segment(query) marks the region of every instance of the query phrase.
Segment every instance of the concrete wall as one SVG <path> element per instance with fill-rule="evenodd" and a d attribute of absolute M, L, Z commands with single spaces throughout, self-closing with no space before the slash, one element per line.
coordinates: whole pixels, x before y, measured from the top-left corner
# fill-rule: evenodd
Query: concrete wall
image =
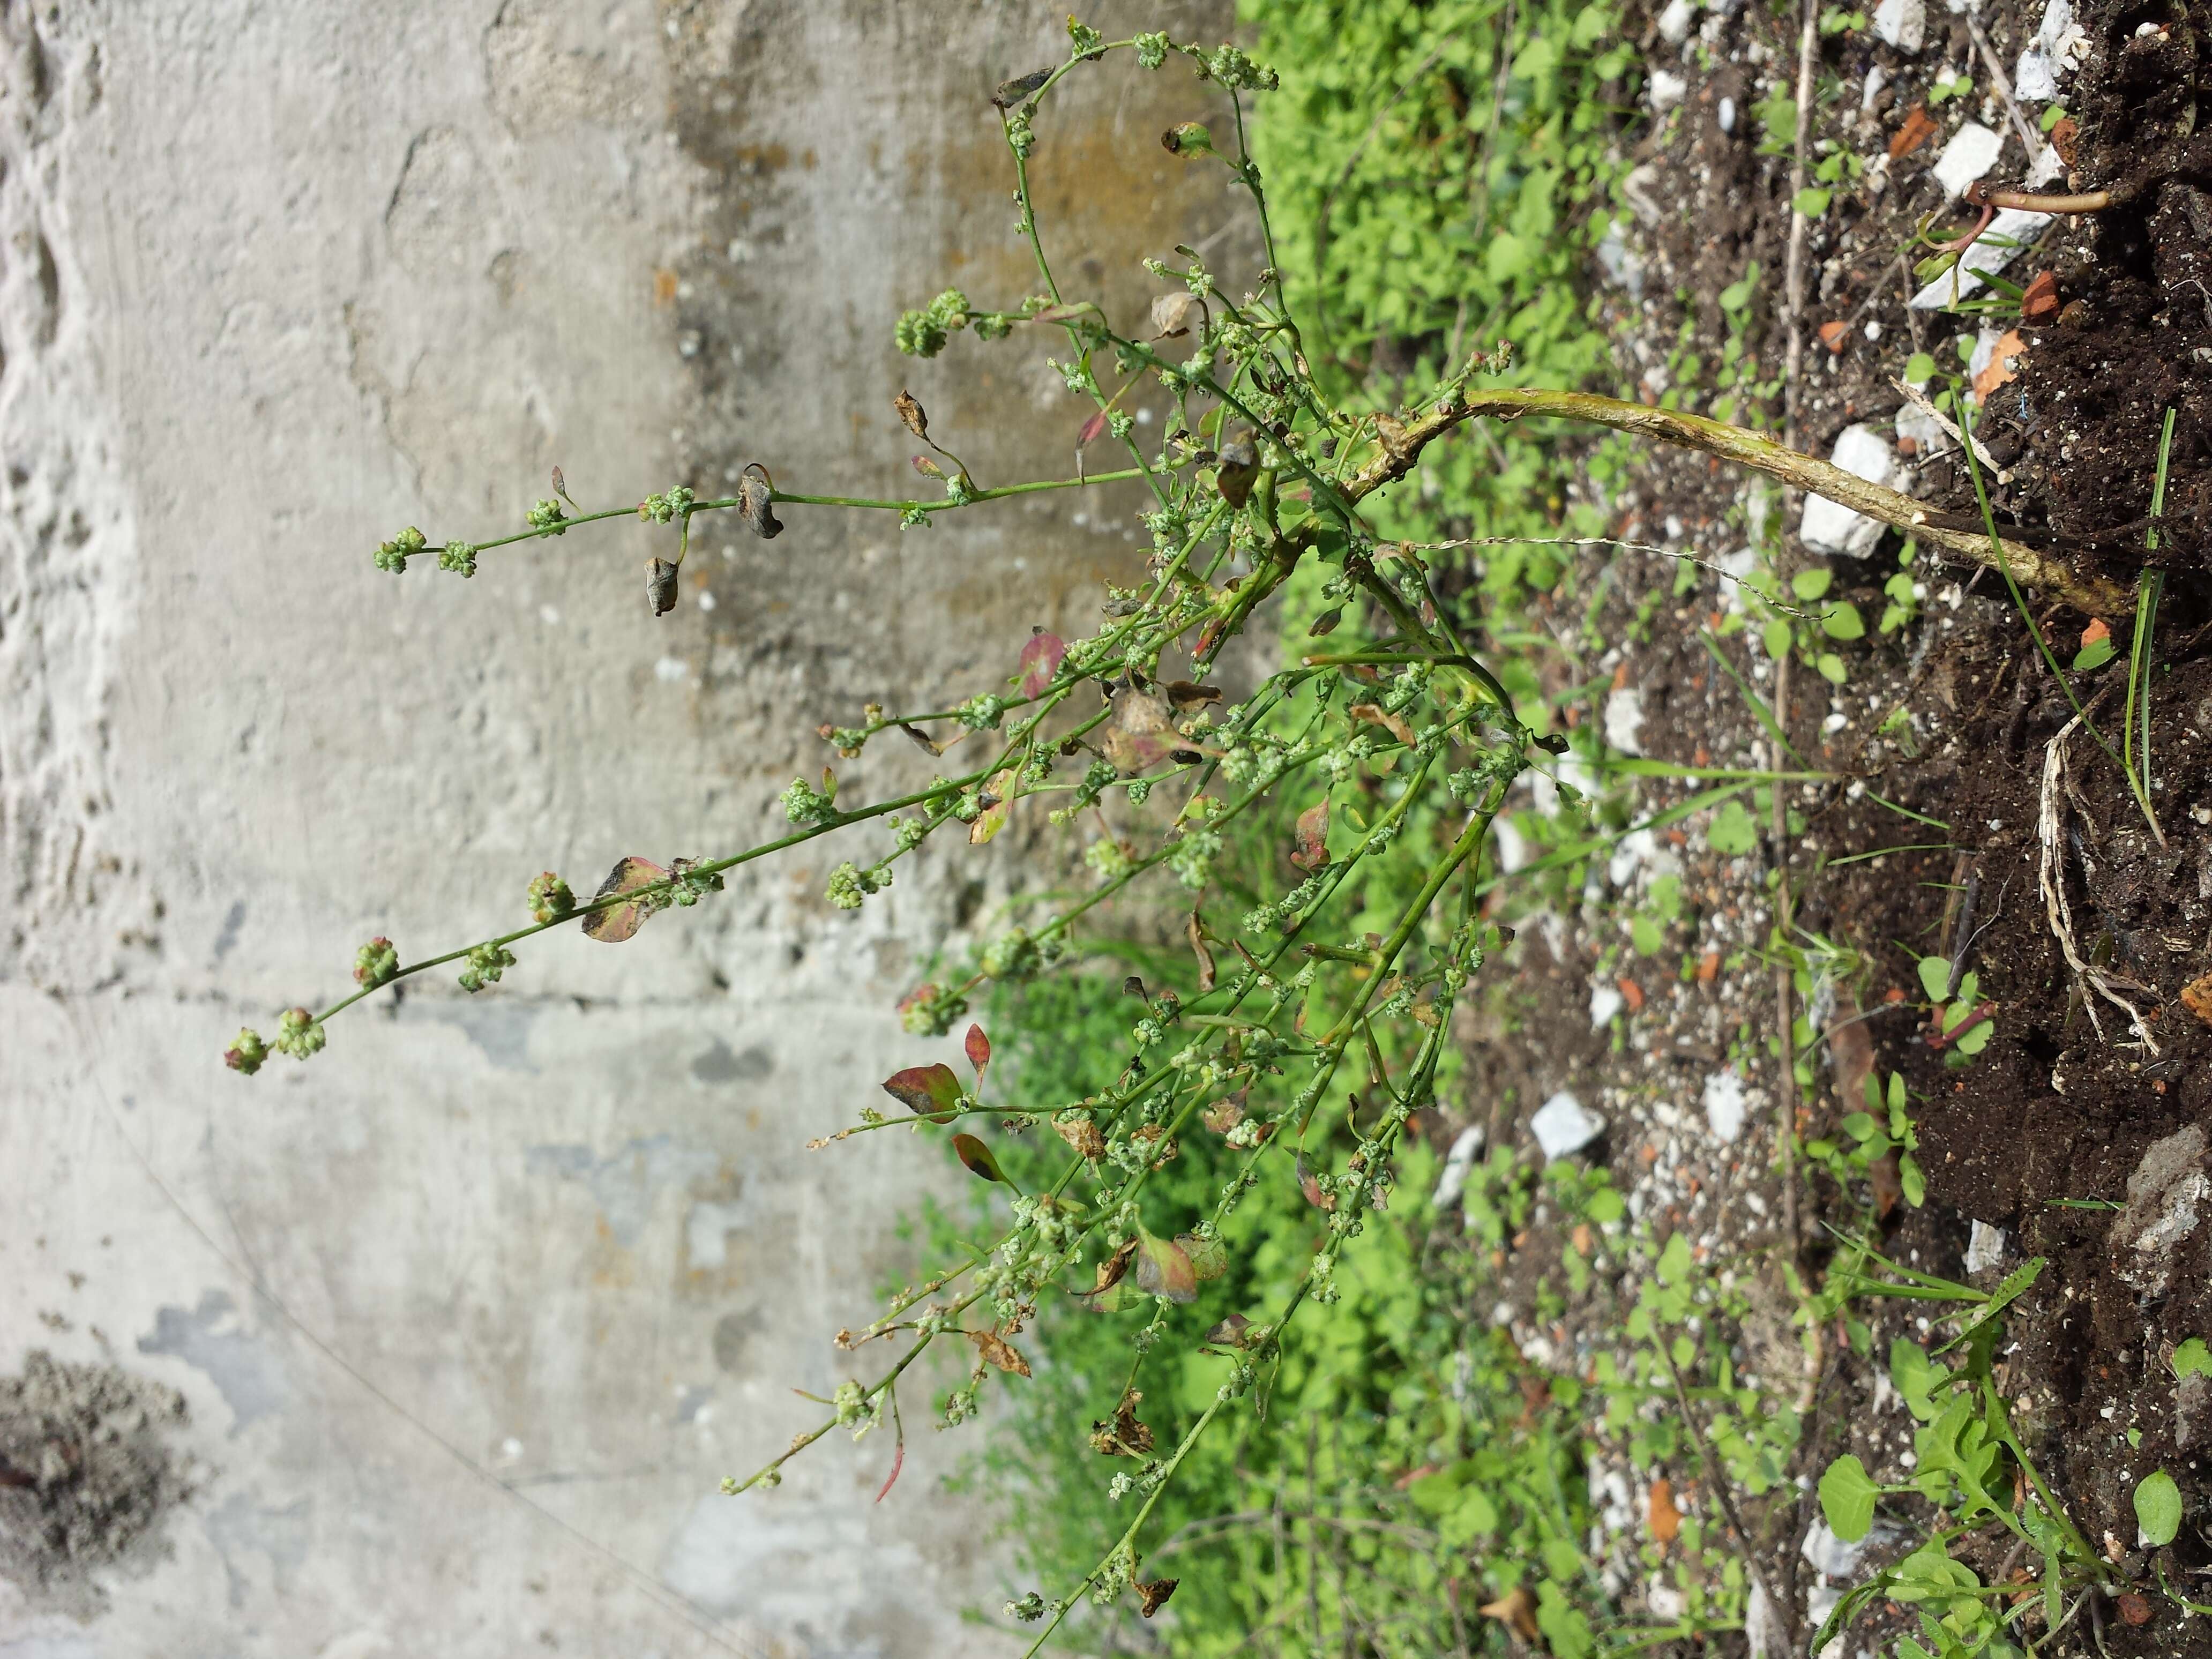
<path fill-rule="evenodd" d="M 713 1495 L 781 1445 L 853 1364 L 825 1340 L 912 1264 L 892 1218 L 922 1190 L 951 1190 L 934 1150 L 899 1134 L 807 1154 L 894 1066 L 928 1057 L 890 1012 L 927 953 L 988 918 L 1016 876 L 999 848 L 933 852 L 857 919 L 821 902 L 830 854 L 773 863 L 618 950 L 556 933 L 477 999 L 440 980 L 334 1022 L 324 1055 L 240 1080 L 217 1060 L 234 1029 L 343 988 L 356 944 L 384 933 L 410 957 L 519 923 L 527 878 L 550 866 L 586 890 L 617 856 L 725 853 L 774 832 L 775 791 L 824 757 L 815 724 L 993 683 L 1035 622 L 1082 629 L 1098 581 L 1137 559 L 1127 495 L 1057 495 L 968 514 L 927 532 L 793 507 L 773 544 L 708 522 L 672 616 L 647 614 L 641 564 L 672 538 L 630 521 L 484 557 L 478 577 L 375 572 L 368 551 L 404 524 L 477 539 L 514 528 L 556 463 L 586 506 L 619 505 L 680 480 L 712 493 L 757 459 L 787 487 L 902 495 L 913 485 L 890 398 L 906 384 L 984 481 L 1064 474 L 1084 410 L 1057 385 L 1041 340 L 899 359 L 890 321 L 949 282 L 1009 302 L 1030 288 L 988 88 L 1059 56 L 1065 6 L 836 0 L 22 3 L 8 5 L 0 204 L 0 1370 L 37 1347 L 181 1389 L 197 1492 L 116 1567 L 66 1583 L 0 1580 L 0 1655 L 921 1654 L 995 1650 L 958 1611 L 1002 1595 L 999 1549 L 938 1483 L 972 1443 L 921 1425 L 890 1501 L 872 1504 L 891 1447 L 825 1443 L 769 1498 Z M 1210 105 L 1186 70 L 1146 76 L 1122 59 L 1047 121 L 1036 165 L 1058 270 L 1131 317 L 1147 289 L 1139 255 L 1244 234 L 1218 169 L 1182 169 L 1156 136 Z M 1124 5 L 1091 21 L 1218 39 L 1226 5 Z M 840 768 L 864 795 L 916 777 L 910 751 Z"/>

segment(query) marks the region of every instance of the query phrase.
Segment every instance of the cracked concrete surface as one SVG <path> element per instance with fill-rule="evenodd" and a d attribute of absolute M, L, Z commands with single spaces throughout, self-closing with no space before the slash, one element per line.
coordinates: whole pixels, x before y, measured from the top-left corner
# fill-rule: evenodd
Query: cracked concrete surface
<path fill-rule="evenodd" d="M 911 488 L 890 395 L 909 385 L 980 477 L 1059 476 L 1083 416 L 1029 340 L 913 363 L 890 348 L 893 316 L 949 283 L 1009 302 L 1030 289 L 988 89 L 1059 55 L 1065 8 L 753 0 L 421 0 L 378 6 L 210 0 L 0 6 L 0 835 L 8 895 L 0 939 L 0 1372 L 39 1347 L 181 1391 L 198 1486 L 161 1526 L 161 1558 L 80 1623 L 0 1581 L 0 1655 L 611 1654 L 909 1655 L 994 1651 L 959 1611 L 1000 1597 L 1000 1559 L 974 1510 L 937 1488 L 968 1443 L 919 1431 L 892 1499 L 873 1504 L 891 1448 L 825 1443 L 769 1498 L 722 1500 L 714 1483 L 780 1449 L 850 1364 L 825 1340 L 911 1263 L 892 1218 L 945 1174 L 906 1136 L 804 1152 L 920 1051 L 890 1012 L 930 952 L 986 924 L 1018 874 L 1003 850 L 934 852 L 855 919 L 819 899 L 831 854 L 767 864 L 617 951 L 555 933 L 477 999 L 440 979 L 334 1022 L 325 1054 L 241 1081 L 216 1060 L 237 1025 L 337 990 L 362 939 L 389 933 L 410 957 L 514 925 L 542 867 L 586 885 L 623 853 L 708 854 L 766 837 L 780 786 L 823 758 L 816 723 L 993 680 L 1034 623 L 1079 628 L 1097 581 L 1138 560 L 1127 493 L 1030 499 L 920 531 L 794 507 L 774 544 L 702 522 L 678 611 L 656 622 L 640 589 L 653 532 L 625 524 L 484 556 L 477 578 L 376 573 L 368 551 L 404 523 L 479 539 L 515 526 L 555 463 L 587 507 L 688 481 L 710 493 L 756 459 L 788 485 L 902 495 Z M 1186 74 L 1109 66 L 1043 127 L 1037 179 L 1060 270 L 1127 313 L 1146 292 L 1137 256 L 1242 232 L 1220 176 L 1165 159 L 1156 134 L 1207 106 Z M 840 775 L 864 795 L 911 783 L 921 757 L 872 754 Z M 1226 4 L 1104 8 L 1211 39 Z"/>

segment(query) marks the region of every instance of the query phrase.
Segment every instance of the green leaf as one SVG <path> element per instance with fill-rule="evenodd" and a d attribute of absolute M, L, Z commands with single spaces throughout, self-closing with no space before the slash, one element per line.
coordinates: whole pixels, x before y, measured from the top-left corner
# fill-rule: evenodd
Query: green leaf
<path fill-rule="evenodd" d="M 1818 1484 L 1819 1498 L 1827 1522 L 1838 1539 L 1849 1543 L 1864 1538 L 1871 1529 L 1879 1491 L 1856 1455 L 1845 1455 L 1831 1463 Z"/>
<path fill-rule="evenodd" d="M 2101 667 L 2113 659 L 2117 651 L 2109 635 L 2098 638 L 2077 652 L 2071 665 L 2075 672 L 2086 672 Z"/>
<path fill-rule="evenodd" d="M 1763 625 L 1761 638 L 1765 652 L 1770 658 L 1778 659 L 1788 653 L 1792 637 L 1790 626 L 1786 620 L 1778 617 L 1771 619 Z"/>
<path fill-rule="evenodd" d="M 2142 1480 L 2136 1488 L 2132 1501 L 2142 1539 L 2152 1547 L 2161 1547 L 2172 1542 L 2178 1534 L 2182 1516 L 2182 1502 L 2174 1478 L 2160 1468 Z"/>
<path fill-rule="evenodd" d="M 1931 1003 L 1942 1001 L 1948 990 L 1951 968 L 1948 959 L 1933 955 L 1921 957 L 1917 965 L 1918 978 L 1923 990 Z"/>
<path fill-rule="evenodd" d="M 1820 599 L 1829 591 L 1833 580 L 1833 571 L 1823 567 L 1802 570 L 1792 577 L 1790 585 L 1795 596 L 1801 600 L 1810 601 Z"/>
<path fill-rule="evenodd" d="M 1887 1103 L 1894 1121 L 1898 1115 L 1903 1114 L 1906 1107 L 1906 1090 L 1905 1079 L 1901 1073 L 1892 1072 L 1889 1075 L 1887 1087 Z"/>
<path fill-rule="evenodd" d="M 1493 1534 L 1498 1529 L 1500 1516 L 1494 1503 L 1480 1488 L 1470 1486 L 1460 1493 L 1454 1507 L 1442 1517 L 1438 1529 L 1440 1540 L 1449 1549 L 1460 1549 L 1475 1537 Z"/>
<path fill-rule="evenodd" d="M 2171 1362 L 2176 1378 L 2180 1381 L 2196 1374 L 2212 1374 L 2212 1351 L 2203 1339 L 2191 1337 L 2177 1346 Z"/>
<path fill-rule="evenodd" d="M 1639 915 L 1632 920 L 1631 927 L 1632 941 L 1636 951 L 1640 956 L 1650 957 L 1658 953 L 1663 943 L 1663 929 L 1658 921 L 1650 916 Z"/>
<path fill-rule="evenodd" d="M 1715 811 L 1706 831 L 1708 845 L 1714 852 L 1732 857 L 1750 853 L 1757 842 L 1757 823 L 1740 799 L 1729 799 Z"/>
<path fill-rule="evenodd" d="M 1907 382 L 1915 385 L 1923 385 L 1935 375 L 1937 367 L 1935 358 L 1924 352 L 1916 352 L 1909 358 L 1903 377 Z"/>
<path fill-rule="evenodd" d="M 1855 605 L 1849 601 L 1837 601 L 1824 608 L 1821 617 L 1823 629 L 1831 638 L 1839 641 L 1850 641 L 1863 638 L 1866 630 L 1863 618 Z"/>
<path fill-rule="evenodd" d="M 1923 1206 L 1925 1197 L 1925 1176 L 1916 1158 L 1909 1152 L 1899 1156 L 1899 1176 L 1902 1194 L 1910 1206 L 1918 1208 Z"/>
<path fill-rule="evenodd" d="M 1177 1235 L 1176 1242 L 1183 1250 L 1191 1265 L 1194 1278 L 1201 1282 L 1218 1278 L 1226 1271 L 1228 1259 L 1225 1247 L 1218 1238 L 1202 1238 L 1192 1234 Z"/>
<path fill-rule="evenodd" d="M 1890 1351 L 1889 1367 L 1892 1383 L 1914 1417 L 1923 1422 L 1931 1421 L 1937 1413 L 1932 1396 L 1935 1389 L 1948 1382 L 1952 1375 L 1948 1369 L 1935 1364 L 1923 1347 L 1903 1337 L 1893 1340 Z"/>
<path fill-rule="evenodd" d="M 1827 189 L 1809 187 L 1799 191 L 1793 199 L 1793 209 L 1808 219 L 1818 219 L 1825 214 L 1830 205 L 1832 192 Z"/>
<path fill-rule="evenodd" d="M 1686 1231 L 1679 1229 L 1670 1236 L 1656 1265 L 1657 1276 L 1662 1284 L 1670 1286 L 1678 1285 L 1686 1280 L 1692 1271 L 1693 1263 Z"/>
<path fill-rule="evenodd" d="M 1585 1214 L 1592 1221 L 1603 1225 L 1620 1220 L 1626 1212 L 1625 1200 L 1619 1191 L 1611 1188 L 1603 1188 L 1592 1194 L 1585 1207 Z M 2202 1352 L 2204 1344 L 2192 1339 L 2197 1348 Z M 2212 1359 L 2208 1359 L 2205 1369 L 2212 1370 Z"/>

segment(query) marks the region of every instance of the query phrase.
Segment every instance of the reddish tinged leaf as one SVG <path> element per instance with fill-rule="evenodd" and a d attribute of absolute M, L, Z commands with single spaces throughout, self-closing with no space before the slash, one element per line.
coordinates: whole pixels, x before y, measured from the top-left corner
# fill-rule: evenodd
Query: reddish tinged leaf
<path fill-rule="evenodd" d="M 952 1143 L 956 1155 L 970 1172 L 987 1181 L 1009 1184 L 988 1146 L 975 1135 L 964 1133 L 955 1133 Z"/>
<path fill-rule="evenodd" d="M 1140 1230 L 1133 1276 L 1139 1291 L 1159 1297 L 1180 1305 L 1196 1300 L 1196 1276 L 1192 1261 L 1181 1245 L 1171 1240 L 1162 1239 Z"/>
<path fill-rule="evenodd" d="M 902 1468 L 903 1456 L 903 1439 L 902 1434 L 896 1443 L 893 1462 L 890 1473 L 876 1497 L 875 1502 L 880 1504 L 888 1494 Z"/>
<path fill-rule="evenodd" d="M 1327 1212 L 1333 1212 L 1336 1206 L 1335 1194 L 1323 1191 L 1316 1176 L 1307 1164 L 1304 1156 L 1301 1152 L 1296 1159 L 1296 1171 L 1301 1189 L 1308 1202 Z"/>
<path fill-rule="evenodd" d="M 1148 1583 L 1138 1582 L 1133 1586 L 1139 1595 L 1141 1616 L 1148 1620 L 1170 1599 L 1180 1581 L 1173 1578 L 1164 1578 Z"/>
<path fill-rule="evenodd" d="M 962 1093 L 956 1074 L 948 1065 L 938 1061 L 927 1066 L 904 1068 L 884 1081 L 883 1087 L 911 1110 L 936 1122 L 950 1121 Z"/>
<path fill-rule="evenodd" d="M 992 1048 L 988 1039 L 980 1024 L 971 1024 L 964 1037 L 965 1054 L 980 1082 L 991 1060 Z"/>
<path fill-rule="evenodd" d="M 1173 750 L 1188 745 L 1171 724 L 1168 705 L 1161 698 L 1131 690 L 1116 697 L 1113 720 L 1103 738 L 1103 748 L 1109 760 L 1122 773 L 1139 772 L 1158 763 Z"/>
<path fill-rule="evenodd" d="M 668 900 L 665 891 L 592 910 L 581 921 L 583 933 L 599 942 L 621 943 L 633 936 L 647 917 L 666 906 Z M 641 857 L 632 856 L 620 860 L 593 896 L 595 901 L 667 880 L 670 873 L 659 866 Z"/>
<path fill-rule="evenodd" d="M 1029 698 L 1042 696 L 1057 676 L 1066 653 L 1066 645 L 1058 635 L 1040 629 L 1035 632 L 1021 650 L 1018 665 L 1022 673 L 1021 690 Z"/>
<path fill-rule="evenodd" d="M 1325 799 L 1300 814 L 1296 823 L 1297 849 L 1290 855 L 1290 862 L 1295 866 L 1310 873 L 1319 871 L 1329 862 L 1326 844 L 1331 814 L 1330 803 Z"/>
<path fill-rule="evenodd" d="M 936 480 L 942 480 L 945 476 L 942 468 L 930 457 L 915 453 L 910 459 L 913 468 L 920 475 Z"/>
<path fill-rule="evenodd" d="M 1109 410 L 1102 406 L 1085 422 L 1079 434 L 1076 447 L 1079 451 L 1085 447 L 1106 429 L 1109 418 Z"/>

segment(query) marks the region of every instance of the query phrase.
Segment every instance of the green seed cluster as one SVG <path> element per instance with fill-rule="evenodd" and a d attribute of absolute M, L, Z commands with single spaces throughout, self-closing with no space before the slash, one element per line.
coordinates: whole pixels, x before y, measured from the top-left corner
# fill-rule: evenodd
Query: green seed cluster
<path fill-rule="evenodd" d="M 575 902 L 572 890 L 560 876 L 550 871 L 543 872 L 530 883 L 527 894 L 532 917 L 539 925 L 550 925 L 562 920 L 574 912 Z"/>
<path fill-rule="evenodd" d="M 284 1011 L 279 1018 L 279 1032 L 271 1046 L 275 1050 L 303 1061 L 325 1047 L 326 1039 L 323 1025 L 305 1007 L 295 1007 Z"/>
<path fill-rule="evenodd" d="M 465 967 L 458 977 L 461 988 L 472 994 L 481 991 L 486 984 L 499 981 L 506 968 L 514 966 L 517 959 L 510 951 L 495 944 L 485 943 L 471 948 L 467 953 Z"/>
<path fill-rule="evenodd" d="M 527 522 L 532 530 L 556 535 L 565 535 L 568 515 L 558 501 L 550 499 L 538 499 L 526 514 Z"/>
<path fill-rule="evenodd" d="M 448 541 L 438 552 L 438 566 L 441 570 L 457 574 L 465 578 L 472 578 L 477 571 L 477 547 L 465 542 Z"/>
<path fill-rule="evenodd" d="M 637 511 L 641 520 L 664 524 L 689 514 L 696 500 L 695 492 L 688 487 L 678 484 L 665 492 L 649 495 L 640 502 Z"/>
<path fill-rule="evenodd" d="M 399 964 L 396 948 L 389 939 L 380 936 L 363 945 L 357 952 L 353 974 L 356 981 L 365 988 L 373 989 L 387 982 L 397 975 Z"/>
<path fill-rule="evenodd" d="M 391 540 L 380 544 L 374 556 L 374 562 L 377 568 L 397 574 L 404 574 L 410 556 L 424 550 L 427 538 L 418 528 L 409 526 Z"/>

